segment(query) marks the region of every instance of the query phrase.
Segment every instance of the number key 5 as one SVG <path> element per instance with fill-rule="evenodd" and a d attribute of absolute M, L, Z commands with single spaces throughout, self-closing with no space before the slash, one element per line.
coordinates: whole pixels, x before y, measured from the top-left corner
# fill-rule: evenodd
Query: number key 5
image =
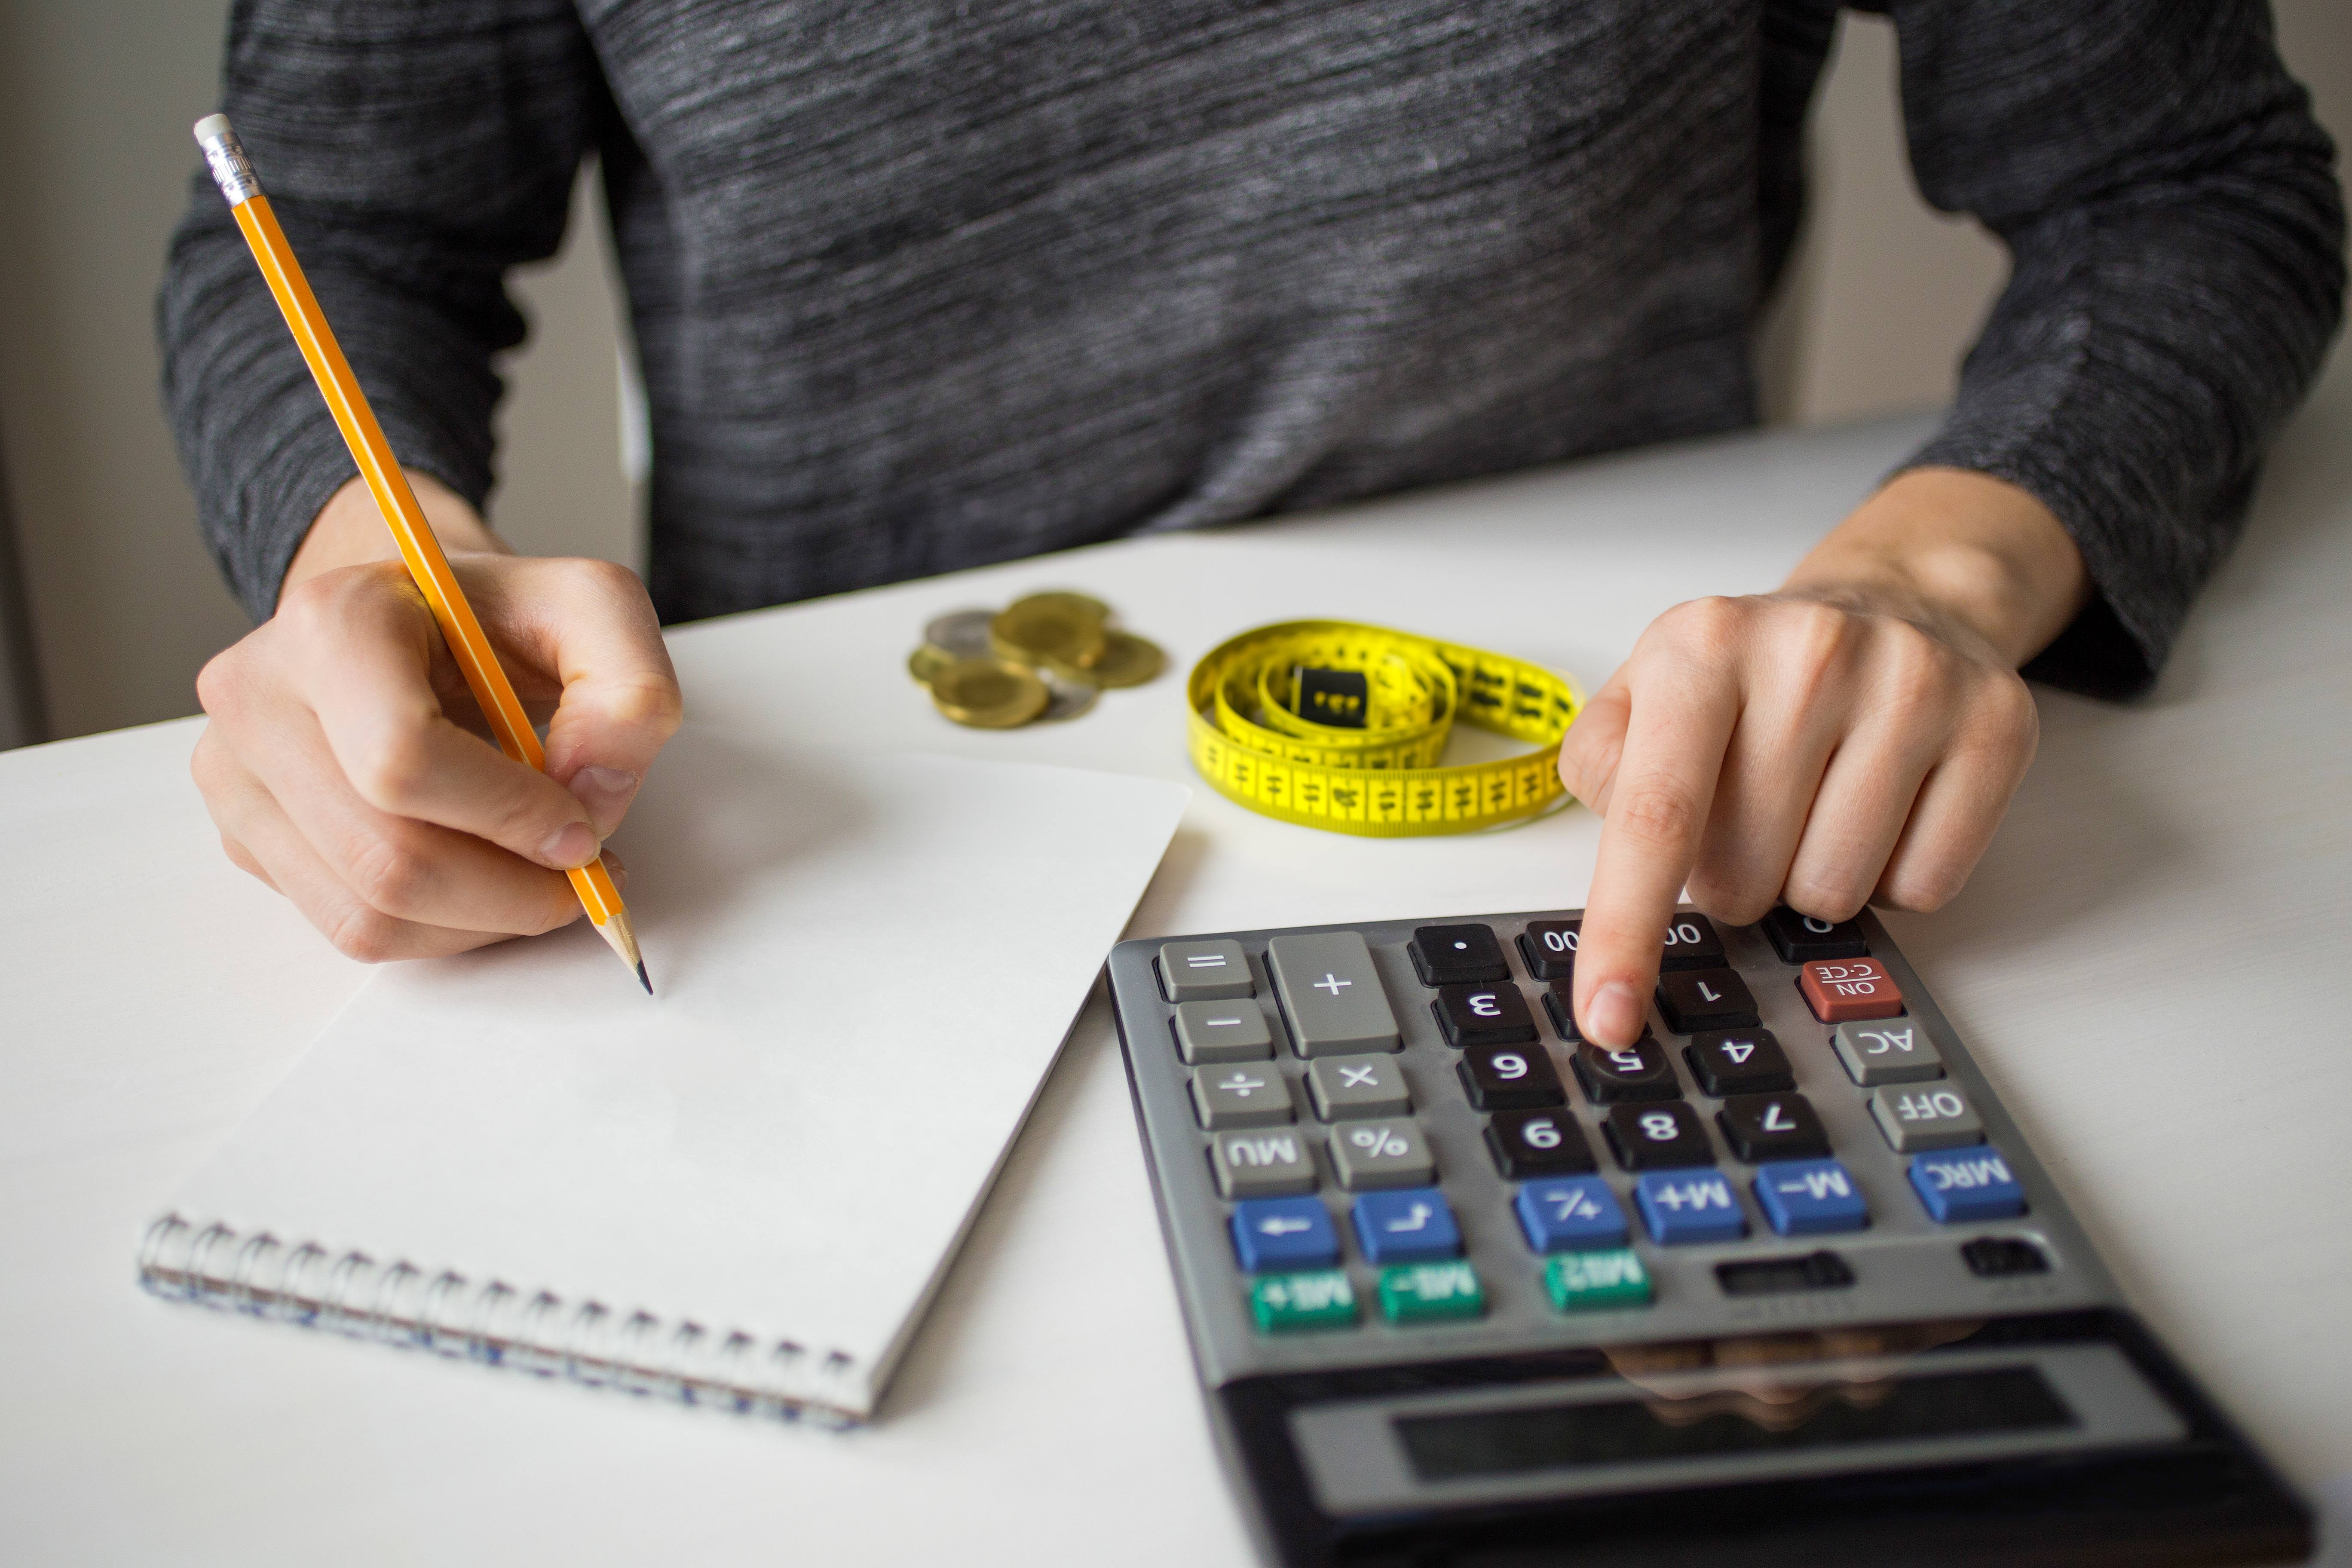
<path fill-rule="evenodd" d="M 1572 1069 L 1590 1098 L 1599 1104 L 1679 1099 L 1682 1090 L 1667 1058 L 1654 1037 L 1646 1034 L 1628 1048 L 1606 1048 L 1588 1043 L 1578 1047 L 1572 1061 Z"/>

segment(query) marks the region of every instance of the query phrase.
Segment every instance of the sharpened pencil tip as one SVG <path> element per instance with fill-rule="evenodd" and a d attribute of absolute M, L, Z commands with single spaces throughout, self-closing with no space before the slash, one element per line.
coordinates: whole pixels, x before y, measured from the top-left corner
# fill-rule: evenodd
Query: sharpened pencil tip
<path fill-rule="evenodd" d="M 651 996 L 654 993 L 644 962 L 640 959 L 635 966 L 635 973 L 647 994 Z"/>

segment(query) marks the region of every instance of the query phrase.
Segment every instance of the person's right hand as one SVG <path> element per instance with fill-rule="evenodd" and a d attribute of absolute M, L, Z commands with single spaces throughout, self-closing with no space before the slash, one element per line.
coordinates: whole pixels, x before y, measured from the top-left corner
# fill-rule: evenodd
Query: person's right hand
<path fill-rule="evenodd" d="M 205 666 L 197 690 L 209 719 L 191 767 L 231 859 L 288 897 L 345 954 L 367 962 L 450 953 L 564 925 L 583 912 L 562 871 L 593 859 L 682 715 L 679 691 L 646 589 L 631 571 L 599 560 L 514 557 L 460 499 L 424 476 L 410 479 L 518 695 L 539 720 L 551 704 L 543 774 L 499 752 L 422 597 L 411 584 L 369 495 L 355 479 L 322 509 L 288 574 L 276 616 Z"/>

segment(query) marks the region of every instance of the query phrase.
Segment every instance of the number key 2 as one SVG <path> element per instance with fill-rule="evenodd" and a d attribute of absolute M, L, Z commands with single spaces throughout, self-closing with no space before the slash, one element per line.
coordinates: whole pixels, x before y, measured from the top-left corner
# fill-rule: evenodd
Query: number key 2
<path fill-rule="evenodd" d="M 1476 1046 L 1466 1047 L 1456 1069 L 1472 1105 L 1481 1111 L 1564 1105 L 1565 1093 L 1549 1056 L 1540 1046 Z"/>
<path fill-rule="evenodd" d="M 1606 1136 L 1621 1163 L 1630 1171 L 1711 1165 L 1716 1158 L 1702 1123 L 1690 1107 L 1679 1100 L 1654 1104 L 1629 1104 L 1613 1107 L 1605 1124 Z"/>
<path fill-rule="evenodd" d="M 1507 982 L 1498 985 L 1451 985 L 1441 988 L 1432 1006 L 1447 1043 L 1458 1048 L 1474 1046 L 1533 1042 L 1538 1037 L 1531 1015 L 1517 987 Z"/>
<path fill-rule="evenodd" d="M 1501 1175 L 1513 1180 L 1587 1173 L 1596 1169 L 1596 1163 L 1587 1142 L 1571 1116 L 1550 1110 L 1497 1112 L 1485 1131 L 1485 1139 Z"/>
<path fill-rule="evenodd" d="M 1882 964 L 1873 958 L 1806 963 L 1800 968 L 1799 987 L 1813 1015 L 1824 1023 L 1834 1024 L 1894 1016 L 1905 1012 L 1902 994 Z"/>
<path fill-rule="evenodd" d="M 1572 1070 L 1589 1097 L 1598 1104 L 1672 1100 L 1680 1098 L 1680 1086 L 1662 1048 L 1654 1037 L 1646 1034 L 1631 1047 L 1612 1049 L 1589 1044 L 1579 1047 L 1572 1060 Z"/>

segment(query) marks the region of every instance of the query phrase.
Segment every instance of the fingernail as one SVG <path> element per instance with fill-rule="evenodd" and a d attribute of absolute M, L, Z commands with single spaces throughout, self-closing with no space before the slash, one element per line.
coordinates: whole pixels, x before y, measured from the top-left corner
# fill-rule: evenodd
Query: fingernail
<path fill-rule="evenodd" d="M 625 811 L 639 785 L 638 775 L 627 771 L 594 765 L 579 768 L 567 786 L 589 811 L 599 834 L 610 834 Z"/>
<path fill-rule="evenodd" d="M 568 869 L 586 865 L 597 853 L 598 838 L 588 824 L 575 822 L 567 825 L 548 838 L 542 847 L 541 857 L 545 862 L 559 868 Z"/>
<path fill-rule="evenodd" d="M 1630 1045 L 1638 1035 L 1643 1022 L 1641 1001 L 1632 986 L 1622 982 L 1609 982 L 1594 994 L 1590 1008 L 1589 1032 L 1600 1042 L 1613 1045 Z"/>

